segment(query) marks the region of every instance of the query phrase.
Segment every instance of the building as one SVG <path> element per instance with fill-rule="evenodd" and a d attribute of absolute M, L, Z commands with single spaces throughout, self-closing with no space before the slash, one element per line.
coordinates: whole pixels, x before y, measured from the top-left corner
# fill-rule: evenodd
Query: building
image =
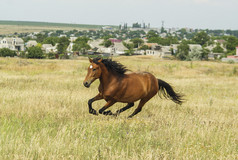
<path fill-rule="evenodd" d="M 20 38 L 11 38 L 5 37 L 7 38 L 3 38 L 0 42 L 0 48 L 9 48 L 10 50 L 19 51 L 24 51 L 24 41 Z"/>
<path fill-rule="evenodd" d="M 164 58 L 172 55 L 171 50 L 171 46 L 161 46 L 157 44 L 156 45 L 152 45 L 151 48 L 152 49 L 146 50 L 146 55 L 149 55 L 158 56 L 162 58 Z"/>
<path fill-rule="evenodd" d="M 42 50 L 46 53 L 55 52 L 53 53 L 57 52 L 57 48 L 55 47 L 58 45 L 53 46 L 52 44 L 43 44 L 42 46 Z"/>
<path fill-rule="evenodd" d="M 37 46 L 37 41 L 33 40 L 29 40 L 26 44 L 26 48 Z"/>

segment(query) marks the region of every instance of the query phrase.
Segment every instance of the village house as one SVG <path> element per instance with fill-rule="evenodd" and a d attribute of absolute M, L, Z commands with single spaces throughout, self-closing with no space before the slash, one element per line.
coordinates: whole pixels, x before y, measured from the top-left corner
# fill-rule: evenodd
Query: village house
<path fill-rule="evenodd" d="M 112 41 L 113 45 L 107 48 L 102 45 L 102 44 L 104 40 L 102 39 L 97 39 L 99 40 L 95 40 L 89 41 L 89 44 L 92 49 L 93 50 L 100 53 L 109 54 L 113 56 L 117 56 L 120 55 L 125 54 L 125 50 L 127 50 L 127 49 L 123 44 L 121 40 L 115 39 L 110 39 L 108 40 Z"/>
<path fill-rule="evenodd" d="M 74 43 L 72 42 L 71 41 L 67 48 L 67 50 L 66 48 L 67 52 L 71 53 L 72 51 L 73 53 L 73 47 Z"/>
<path fill-rule="evenodd" d="M 162 58 L 165 57 L 173 55 L 171 53 L 171 47 L 169 46 L 163 46 L 159 45 L 156 43 L 145 43 L 145 45 L 146 45 L 151 49 L 146 50 L 146 55 L 150 55 L 162 57 Z"/>
<path fill-rule="evenodd" d="M 44 51 L 46 53 L 55 52 L 53 53 L 57 52 L 57 47 L 56 49 L 57 43 L 54 47 L 52 44 L 43 44 L 42 47 L 42 51 Z"/>
<path fill-rule="evenodd" d="M 125 50 L 127 50 L 127 49 L 123 44 L 122 42 L 114 42 L 114 45 L 112 46 L 114 53 L 113 51 L 113 55 L 115 55 L 116 56 L 125 54 Z"/>
<path fill-rule="evenodd" d="M 33 40 L 29 40 L 26 44 L 26 48 L 37 46 L 37 41 Z"/>
<path fill-rule="evenodd" d="M 18 51 L 24 51 L 24 41 L 20 38 L 10 38 L 7 37 L 3 38 L 0 42 L 0 48 L 7 48 L 11 50 Z"/>
<path fill-rule="evenodd" d="M 70 38 L 70 42 L 74 42 L 78 37 L 75 37 L 71 36 Z"/>

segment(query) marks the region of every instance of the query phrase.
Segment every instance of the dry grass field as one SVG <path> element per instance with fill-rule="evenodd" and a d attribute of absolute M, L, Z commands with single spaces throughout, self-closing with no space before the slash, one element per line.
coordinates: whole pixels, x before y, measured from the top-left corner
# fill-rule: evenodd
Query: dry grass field
<path fill-rule="evenodd" d="M 33 26 L 17 25 L 0 25 L 0 35 L 3 34 L 1 35 L 8 34 L 12 34 L 16 32 L 19 33 L 23 33 L 40 32 L 46 30 L 72 30 L 76 29 L 79 30 L 83 30 L 83 28 L 75 27 L 66 27 L 58 26 L 60 27 L 54 26 Z"/>
<path fill-rule="evenodd" d="M 116 159 L 121 160 L 156 159 L 222 159 L 233 160 L 238 159 L 238 64 L 231 64 L 215 62 L 186 62 L 166 60 L 148 57 L 119 57 L 113 59 L 120 62 L 133 71 L 149 71 L 157 77 L 173 85 L 176 90 L 186 95 L 186 102 L 181 106 L 177 105 L 170 100 L 162 99 L 156 96 L 146 104 L 140 113 L 131 119 L 126 118 L 135 108 L 125 111 L 117 118 L 103 115 L 95 116 L 88 113 L 87 101 L 97 94 L 98 81 L 94 82 L 90 88 L 85 88 L 82 84 L 86 74 L 86 70 L 89 64 L 87 58 L 80 58 L 76 60 L 31 60 L 12 58 L 0 58 L 0 159 L 21 159 L 48 159 L 52 160 L 65 159 L 105 159 L 111 160 Z M 104 100 L 93 103 L 93 107 L 97 110 L 105 104 Z M 109 108 L 114 112 L 125 104 L 119 103 Z"/>

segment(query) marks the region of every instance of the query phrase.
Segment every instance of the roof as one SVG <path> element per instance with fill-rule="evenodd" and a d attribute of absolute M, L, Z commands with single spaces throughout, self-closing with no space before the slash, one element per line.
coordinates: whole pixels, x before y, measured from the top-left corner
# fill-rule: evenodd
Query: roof
<path fill-rule="evenodd" d="M 123 45 L 123 43 L 122 42 L 118 43 L 116 43 L 118 42 L 114 43 L 114 48 L 118 51 L 123 51 L 128 49 Z"/>
<path fill-rule="evenodd" d="M 203 47 L 199 44 L 188 44 L 190 49 L 197 48 L 201 49 Z"/>
<path fill-rule="evenodd" d="M 97 40 L 89 41 L 88 44 L 89 44 L 91 48 L 100 48 L 103 47 L 99 44 L 102 44 L 104 40 L 103 39 L 99 39 Z"/>
<path fill-rule="evenodd" d="M 26 43 L 29 44 L 37 44 L 37 41 L 33 40 L 30 40 Z"/>
<path fill-rule="evenodd" d="M 149 46 L 147 47 L 157 46 L 159 44 L 155 43 L 145 43 L 145 45 Z"/>
<path fill-rule="evenodd" d="M 123 40 L 112 38 L 108 39 L 113 43 L 117 42 L 121 42 Z"/>
<path fill-rule="evenodd" d="M 53 47 L 52 44 L 44 44 L 43 43 L 42 48 L 44 48 L 44 49 Z"/>

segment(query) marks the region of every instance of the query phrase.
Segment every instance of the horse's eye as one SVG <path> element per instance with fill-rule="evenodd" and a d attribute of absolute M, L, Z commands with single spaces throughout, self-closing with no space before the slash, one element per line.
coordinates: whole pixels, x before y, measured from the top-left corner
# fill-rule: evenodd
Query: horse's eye
<path fill-rule="evenodd" d="M 96 69 L 93 69 L 93 71 L 96 71 Z"/>

